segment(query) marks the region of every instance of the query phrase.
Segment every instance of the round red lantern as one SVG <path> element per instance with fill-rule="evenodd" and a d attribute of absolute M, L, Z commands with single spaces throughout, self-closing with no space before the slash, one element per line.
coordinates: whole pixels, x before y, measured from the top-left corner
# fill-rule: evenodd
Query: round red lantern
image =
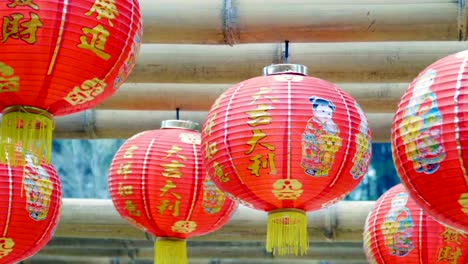
<path fill-rule="evenodd" d="M 306 76 L 306 69 L 303 65 L 282 64 L 269 66 L 264 69 L 265 76 L 252 78 L 235 85 L 223 93 L 214 104 L 209 112 L 202 131 L 202 154 L 208 173 L 221 190 L 250 207 L 269 212 L 268 221 L 266 250 L 275 254 L 304 254 L 308 246 L 305 212 L 325 207 L 345 197 L 360 181 L 366 172 L 371 158 L 371 137 L 366 118 L 356 101 L 333 84 L 323 80 Z"/>
<path fill-rule="evenodd" d="M 393 157 L 398 174 L 412 197 L 425 211 L 439 221 L 468 233 L 468 132 L 467 128 L 468 124 L 468 51 L 463 51 L 443 58 L 424 69 L 410 85 L 403 95 L 393 120 L 392 129 L 392 145 Z"/>
<path fill-rule="evenodd" d="M 376 264 L 397 264 L 401 263 L 412 264 L 430 264 L 439 263 L 462 264 L 468 263 L 468 235 L 464 233 L 451 228 L 440 223 L 431 217 L 409 196 L 407 191 L 402 184 L 398 184 L 386 192 L 377 200 L 373 209 L 367 217 L 364 230 L 364 250 L 369 262 Z"/>
<path fill-rule="evenodd" d="M 52 0 L 11 0 L 0 3 L 0 13 L 2 29 L 0 36 L 0 108 L 3 112 L 1 131 L 0 150 L 6 145 L 10 158 L 9 163 L 22 163 L 22 159 L 13 159 L 14 148 L 20 145 L 24 151 L 32 150 L 38 154 L 39 160 L 46 152 L 46 162 L 50 161 L 52 131 L 54 127 L 53 116 L 65 115 L 91 108 L 95 106 L 115 92 L 127 77 L 134 66 L 141 42 L 142 26 L 138 0 L 70 0 L 66 1 Z M 2 151 L 0 162 L 5 163 L 6 158 Z"/>
<path fill-rule="evenodd" d="M 55 170 L 50 164 L 40 163 L 36 157 L 27 152 L 25 155 L 25 162 L 24 166 L 14 166 L 0 165 L 0 206 L 1 210 L 0 219 L 0 263 L 15 263 L 25 259 L 36 253 L 45 246 L 52 237 L 54 231 L 60 215 L 61 197 L 61 187 L 59 179 Z"/>
<path fill-rule="evenodd" d="M 122 145 L 113 158 L 109 173 L 109 189 L 113 203 L 120 215 L 130 223 L 152 234 L 158 238 L 155 244 L 155 258 L 157 264 L 178 264 L 187 262 L 185 239 L 194 236 L 202 235 L 218 229 L 225 224 L 236 207 L 236 203 L 226 197 L 207 176 L 202 163 L 200 147 L 200 133 L 195 130 L 198 125 L 189 121 L 169 120 L 163 122 L 162 129 L 142 132 L 130 138 Z"/>

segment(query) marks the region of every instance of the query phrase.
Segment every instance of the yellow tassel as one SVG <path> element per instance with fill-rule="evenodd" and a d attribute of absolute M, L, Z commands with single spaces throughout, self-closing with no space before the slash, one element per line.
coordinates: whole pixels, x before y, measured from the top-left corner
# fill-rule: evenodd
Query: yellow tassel
<path fill-rule="evenodd" d="M 187 264 L 187 256 L 186 241 L 179 239 L 159 238 L 155 243 L 155 259 L 154 264 Z"/>
<path fill-rule="evenodd" d="M 3 116 L 1 125 L 0 144 L 0 163 L 15 166 L 20 165 L 24 165 L 24 157 L 27 153 L 31 153 L 38 159 L 34 159 L 34 162 L 40 163 L 45 155 L 45 159 L 46 163 L 50 163 L 51 148 L 52 142 L 52 135 L 54 127 L 54 123 L 53 116 L 47 111 L 32 107 L 24 106 L 13 106 L 6 108 L 3 112 Z M 21 157 L 17 156 L 17 151 L 21 151 Z"/>
<path fill-rule="evenodd" d="M 275 255 L 303 255 L 307 253 L 308 246 L 307 225 L 307 218 L 305 212 L 297 209 L 282 209 L 269 212 L 268 219 L 267 232 L 266 251 L 271 252 Z"/>

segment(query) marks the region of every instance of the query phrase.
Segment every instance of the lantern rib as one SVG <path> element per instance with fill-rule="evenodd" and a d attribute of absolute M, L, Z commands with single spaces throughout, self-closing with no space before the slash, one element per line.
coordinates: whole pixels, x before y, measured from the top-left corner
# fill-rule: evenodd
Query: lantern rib
<path fill-rule="evenodd" d="M 460 132 L 459 105 L 459 98 L 461 90 L 464 71 L 466 67 L 467 63 L 467 58 L 465 57 L 462 62 L 459 69 L 457 77 L 454 98 L 454 114 L 455 136 L 455 140 L 457 146 L 458 160 L 460 164 L 460 168 L 462 172 L 466 182 L 468 185 L 468 175 L 464 163 L 462 152 L 462 145 L 460 141 L 461 140 L 460 136 Z"/>
<path fill-rule="evenodd" d="M 62 38 L 64 29 L 64 26 L 66 19 L 67 12 L 68 8 L 69 0 L 64 0 L 63 4 L 64 4 L 62 11 L 61 22 L 59 27 L 59 31 L 56 44 L 55 47 L 54 52 L 51 59 L 48 70 L 47 75 L 51 75 L 52 72 L 56 62 L 57 56 L 61 47 Z"/>

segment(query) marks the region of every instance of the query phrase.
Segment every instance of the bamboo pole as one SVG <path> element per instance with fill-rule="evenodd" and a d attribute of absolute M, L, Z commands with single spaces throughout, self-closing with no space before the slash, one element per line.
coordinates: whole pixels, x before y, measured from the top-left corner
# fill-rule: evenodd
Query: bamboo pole
<path fill-rule="evenodd" d="M 286 38 L 293 42 L 330 42 L 373 41 L 462 40 L 466 31 L 465 25 L 464 2 L 458 3 L 452 0 L 344 0 L 293 0 L 289 1 L 271 0 L 266 5 L 264 0 L 228 0 L 220 1 L 204 0 L 200 1 L 188 0 L 165 0 L 161 1 L 143 0 L 141 2 L 144 30 L 143 42 L 148 43 L 222 44 L 283 42 Z"/>
<path fill-rule="evenodd" d="M 241 259 L 255 259 L 259 260 L 263 259 L 274 258 L 281 259 L 290 258 L 290 256 L 283 257 L 279 256 L 275 256 L 265 251 L 265 247 L 263 243 L 256 245 L 240 242 L 226 246 L 218 246 L 219 242 L 207 243 L 197 246 L 187 245 L 187 254 L 190 259 L 200 258 L 203 259 L 211 258 L 222 259 L 232 259 L 236 258 Z M 67 256 L 76 257 L 81 256 L 85 251 L 87 257 L 113 257 L 120 258 L 130 256 L 136 259 L 145 260 L 154 259 L 154 247 L 151 243 L 150 247 L 130 248 L 123 246 L 119 248 L 103 248 L 81 247 L 58 247 L 48 246 L 41 250 L 38 255 L 51 256 Z M 338 243 L 328 243 L 326 244 L 316 245 L 311 244 L 306 256 L 293 257 L 297 259 L 307 259 L 311 260 L 315 259 L 324 260 L 347 260 L 364 261 L 365 258 L 362 247 L 362 243 L 356 243 L 341 245 Z"/>
<path fill-rule="evenodd" d="M 114 238 L 131 240 L 135 239 L 140 240 L 151 239 L 150 235 L 133 227 L 120 217 L 113 206 L 111 200 L 85 199 L 63 199 L 62 216 L 55 233 L 55 237 L 82 238 Z M 328 208 L 308 213 L 308 229 L 309 241 L 362 242 L 362 233 L 365 220 L 375 202 L 354 202 L 342 201 Z M 234 214 L 229 222 L 219 230 L 204 236 L 195 237 L 189 240 L 200 241 L 264 241 L 266 234 L 267 213 L 248 208 L 241 205 Z"/>
<path fill-rule="evenodd" d="M 123 257 L 119 258 L 113 257 L 96 257 L 80 256 L 76 257 L 72 256 L 66 256 L 46 255 L 38 254 L 20 263 L 25 264 L 98 264 L 154 264 L 154 260 L 144 259 L 132 259 L 129 257 Z M 200 258 L 192 259 L 188 258 L 188 264 L 326 264 L 367 264 L 366 261 L 341 260 L 323 262 L 322 260 L 298 259 L 291 258 L 289 259 L 234 259 Z"/>
<path fill-rule="evenodd" d="M 336 83 L 360 83 L 411 82 L 418 74 L 422 70 L 435 61 L 447 55 L 466 49 L 466 42 L 374 42 L 368 43 L 356 42 L 354 43 L 294 43 L 290 45 L 290 52 L 289 62 L 308 66 L 310 76 L 316 77 Z M 137 65 L 127 80 L 128 83 L 236 83 L 253 77 L 260 76 L 263 68 L 271 64 L 283 62 L 282 53 L 282 43 L 278 44 L 248 44 L 231 47 L 227 46 L 199 45 L 149 44 L 142 45 L 141 53 L 137 60 Z"/>
<path fill-rule="evenodd" d="M 169 84 L 161 83 L 130 83 L 124 85 L 112 96 L 96 107 L 96 109 L 115 110 L 173 110 L 178 108 L 184 111 L 208 111 L 213 103 L 222 92 L 235 84 L 177 84 L 173 83 Z M 407 83 L 337 83 L 336 85 L 349 94 L 357 101 L 365 112 L 369 113 L 373 112 L 380 113 L 394 113 L 401 98 L 408 85 Z"/>
<path fill-rule="evenodd" d="M 172 111 L 142 111 L 120 110 L 89 110 L 61 117 L 56 117 L 56 126 L 54 132 L 54 138 L 79 139 L 115 138 L 124 139 L 128 138 L 140 132 L 148 130 L 159 129 L 162 121 L 170 119 L 176 119 L 176 109 Z M 372 135 L 373 142 L 390 142 L 390 136 L 393 114 L 389 113 L 369 113 L 367 116 Z M 190 120 L 199 124 L 201 128 L 208 112 L 193 111 L 187 112 L 182 109 L 180 112 L 180 119 L 186 120 Z"/>

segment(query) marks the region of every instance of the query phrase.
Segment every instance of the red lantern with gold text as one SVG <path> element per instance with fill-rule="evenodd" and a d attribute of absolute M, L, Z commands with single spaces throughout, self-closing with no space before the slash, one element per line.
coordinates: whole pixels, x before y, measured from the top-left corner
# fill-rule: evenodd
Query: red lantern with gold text
<path fill-rule="evenodd" d="M 185 239 L 194 236 L 202 235 L 218 229 L 228 221 L 232 212 L 236 208 L 236 204 L 222 193 L 207 176 L 202 163 L 200 147 L 200 133 L 194 130 L 198 125 L 188 121 L 169 120 L 163 122 L 162 129 L 142 132 L 129 139 L 123 144 L 115 155 L 111 164 L 109 175 L 109 188 L 114 205 L 122 217 L 134 225 L 152 234 L 158 238 L 155 244 L 155 263 L 162 264 L 182 264 L 187 262 Z"/>
<path fill-rule="evenodd" d="M 59 179 L 55 170 L 52 165 L 38 162 L 28 151 L 25 155 L 25 162 L 24 166 L 14 166 L 0 165 L 0 263 L 15 263 L 25 259 L 36 253 L 48 243 L 52 236 L 60 216 L 61 196 L 61 187 Z M 15 154 L 20 155 L 19 151 Z"/>
<path fill-rule="evenodd" d="M 264 69 L 265 76 L 253 78 L 237 84 L 223 93 L 214 104 L 209 112 L 202 131 L 202 154 L 208 173 L 221 190 L 250 207 L 269 212 L 268 221 L 266 250 L 275 254 L 305 254 L 308 246 L 306 212 L 326 207 L 343 198 L 359 183 L 366 172 L 371 158 L 371 138 L 365 115 L 355 100 L 330 82 L 306 76 L 306 69 L 303 65 L 281 64 L 269 66 Z"/>
<path fill-rule="evenodd" d="M 1 133 L 0 150 L 6 145 L 10 163 L 23 163 L 22 159 L 12 159 L 15 147 L 19 146 L 23 147 L 23 156 L 28 149 L 36 153 L 40 159 L 45 151 L 47 164 L 50 160 L 52 131 L 54 127 L 53 117 L 69 114 L 91 108 L 113 94 L 125 80 L 134 66 L 141 42 L 142 26 L 138 0 L 6 0 L 0 4 L 1 29 L 0 42 L 0 108 L 3 112 L 3 119 L 1 125 Z M 0 162 L 5 164 L 6 156 L 0 151 Z"/>
<path fill-rule="evenodd" d="M 367 218 L 364 230 L 364 250 L 368 259 L 369 263 L 378 264 L 464 264 L 468 263 L 468 235 L 464 233 L 448 227 L 438 222 L 431 217 L 409 196 L 407 191 L 402 184 L 399 184 L 389 190 L 385 193 L 377 200 L 373 209 Z"/>
<path fill-rule="evenodd" d="M 458 229 L 468 232 L 468 128 L 468 51 L 463 51 L 443 58 L 424 69 L 404 93 L 395 115 L 392 126 L 392 145 L 393 157 L 397 171 L 403 183 L 407 188 L 411 197 L 429 214 L 439 221 Z"/>

